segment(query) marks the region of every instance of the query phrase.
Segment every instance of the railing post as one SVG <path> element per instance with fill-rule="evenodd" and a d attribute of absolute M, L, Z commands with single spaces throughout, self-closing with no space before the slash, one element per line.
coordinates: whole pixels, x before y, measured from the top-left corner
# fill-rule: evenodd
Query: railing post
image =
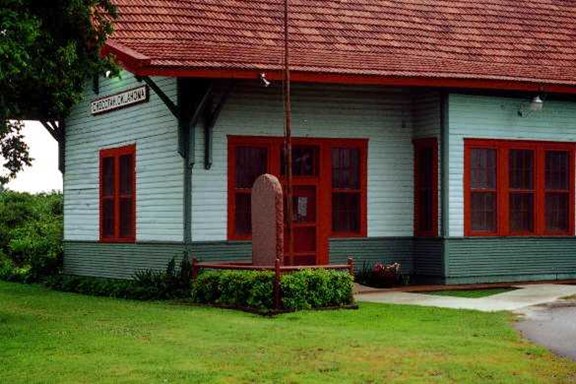
<path fill-rule="evenodd" d="M 350 256 L 347 260 L 348 268 L 349 272 L 353 277 L 354 275 L 355 270 L 354 263 L 354 259 L 351 257 Z"/>
<path fill-rule="evenodd" d="M 194 257 L 192 260 L 192 278 L 193 282 L 195 280 L 197 276 L 199 271 L 198 270 L 198 262 L 197 258 Z"/>
<path fill-rule="evenodd" d="M 280 279 L 281 279 L 280 263 L 280 259 L 276 257 L 274 269 L 273 294 L 274 296 L 273 301 L 274 309 L 279 310 L 281 305 Z"/>

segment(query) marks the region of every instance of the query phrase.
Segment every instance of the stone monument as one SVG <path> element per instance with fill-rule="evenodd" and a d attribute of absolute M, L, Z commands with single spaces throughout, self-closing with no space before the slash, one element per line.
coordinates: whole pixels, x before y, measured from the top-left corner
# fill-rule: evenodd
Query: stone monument
<path fill-rule="evenodd" d="M 276 258 L 282 260 L 284 252 L 284 218 L 283 193 L 281 184 L 275 176 L 268 174 L 263 174 L 257 178 L 252 188 L 251 203 L 252 235 L 252 257 L 253 265 L 258 266 L 274 266 Z"/>

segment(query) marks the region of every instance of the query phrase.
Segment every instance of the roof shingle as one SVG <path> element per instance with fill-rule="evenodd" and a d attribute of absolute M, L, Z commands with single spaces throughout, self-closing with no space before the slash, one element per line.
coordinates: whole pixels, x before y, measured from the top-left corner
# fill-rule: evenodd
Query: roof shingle
<path fill-rule="evenodd" d="M 375 0 L 290 0 L 290 27 L 291 67 L 294 72 L 319 74 L 454 79 L 495 80 L 576 86 L 576 0 L 543 0 L 536 2 L 520 2 L 516 0 L 409 0 L 397 1 Z M 125 57 L 127 63 L 136 51 L 141 57 L 132 63 L 134 71 L 151 72 L 173 71 L 273 71 L 281 69 L 283 54 L 283 0 L 115 0 L 120 16 L 107 48 L 116 54 L 131 50 Z"/>

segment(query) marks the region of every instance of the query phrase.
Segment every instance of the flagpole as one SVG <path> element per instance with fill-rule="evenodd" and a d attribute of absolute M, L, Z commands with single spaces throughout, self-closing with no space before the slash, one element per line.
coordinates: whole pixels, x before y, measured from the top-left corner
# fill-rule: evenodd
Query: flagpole
<path fill-rule="evenodd" d="M 284 5 L 284 95 L 285 129 L 285 160 L 286 168 L 285 172 L 286 176 L 287 225 L 288 239 L 288 257 L 289 265 L 294 265 L 294 246 L 293 223 L 293 205 L 292 154 L 291 108 L 291 93 L 289 52 L 289 0 L 285 0 Z"/>

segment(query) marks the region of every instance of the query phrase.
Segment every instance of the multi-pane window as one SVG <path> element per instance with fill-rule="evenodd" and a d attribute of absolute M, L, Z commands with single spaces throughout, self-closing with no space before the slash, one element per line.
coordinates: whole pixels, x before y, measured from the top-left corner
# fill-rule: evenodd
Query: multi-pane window
<path fill-rule="evenodd" d="M 529 234 L 534 232 L 534 204 L 535 200 L 534 179 L 534 151 L 523 149 L 510 149 L 508 157 L 509 183 L 509 224 L 511 233 L 524 233 Z"/>
<path fill-rule="evenodd" d="M 107 242 L 133 242 L 135 238 L 135 155 L 135 146 L 128 146 L 119 148 L 100 150 L 100 240 Z"/>
<path fill-rule="evenodd" d="M 268 166 L 268 148 L 265 146 L 249 146 L 237 146 L 234 150 L 234 180 L 233 191 L 235 203 L 234 224 L 234 231 L 237 236 L 249 236 L 251 233 L 251 189 L 256 179 L 261 175 L 267 172 Z"/>
<path fill-rule="evenodd" d="M 438 227 L 438 178 L 437 143 L 436 139 L 419 139 L 414 141 L 414 182 L 415 186 L 414 201 L 414 231 L 416 236 L 436 236 Z"/>
<path fill-rule="evenodd" d="M 361 203 L 360 168 L 361 154 L 359 148 L 336 147 L 331 149 L 332 165 L 332 231 L 335 233 L 359 233 L 361 225 Z"/>
<path fill-rule="evenodd" d="M 465 230 L 467 235 L 496 235 L 503 236 L 526 235 L 572 235 L 574 231 L 573 211 L 574 181 L 574 148 L 572 144 L 494 140 L 466 140 L 465 167 Z"/>
<path fill-rule="evenodd" d="M 570 227 L 569 215 L 570 211 L 571 191 L 571 185 L 570 181 L 571 173 L 570 169 L 571 155 L 570 151 L 555 151 L 551 150 L 545 152 L 545 217 L 545 227 L 547 232 L 553 233 L 555 232 L 564 233 L 568 231 Z"/>
<path fill-rule="evenodd" d="M 471 176 L 470 187 L 471 225 L 473 231 L 491 233 L 496 231 L 496 212 L 497 206 L 496 189 L 497 185 L 496 180 L 496 165 L 497 153 L 495 149 L 487 148 L 473 148 L 470 152 L 470 172 Z"/>

